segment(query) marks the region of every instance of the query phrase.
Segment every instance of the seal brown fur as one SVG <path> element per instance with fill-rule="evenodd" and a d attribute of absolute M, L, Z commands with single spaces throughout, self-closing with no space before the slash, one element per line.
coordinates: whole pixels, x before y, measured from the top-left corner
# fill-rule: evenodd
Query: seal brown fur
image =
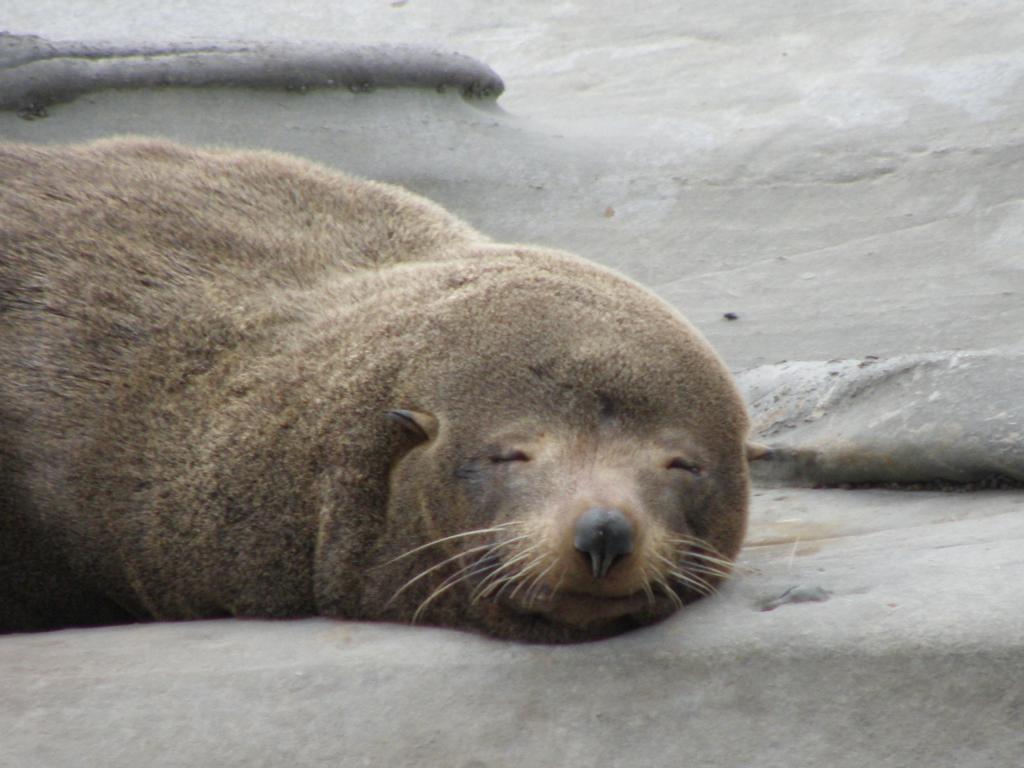
<path fill-rule="evenodd" d="M 477 629 L 499 636 L 549 642 L 599 637 L 666 616 L 725 576 L 744 534 L 748 494 L 745 410 L 726 369 L 696 331 L 654 295 L 621 276 L 564 252 L 492 242 L 437 206 L 395 187 L 356 179 L 299 160 L 269 153 L 193 150 L 161 141 L 118 139 L 71 147 L 1 146 L 0 159 L 0 628 L 18 630 L 139 620 L 235 616 L 286 617 L 315 615 L 409 621 Z"/>

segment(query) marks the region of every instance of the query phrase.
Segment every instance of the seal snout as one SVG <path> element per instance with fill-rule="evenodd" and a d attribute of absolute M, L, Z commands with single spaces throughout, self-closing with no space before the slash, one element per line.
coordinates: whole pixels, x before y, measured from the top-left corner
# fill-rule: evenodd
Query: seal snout
<path fill-rule="evenodd" d="M 574 534 L 574 546 L 580 553 L 589 558 L 592 576 L 596 579 L 604 578 L 613 565 L 633 550 L 634 538 L 633 526 L 621 511 L 613 508 L 596 507 L 590 509 L 580 516 L 575 525 Z"/>

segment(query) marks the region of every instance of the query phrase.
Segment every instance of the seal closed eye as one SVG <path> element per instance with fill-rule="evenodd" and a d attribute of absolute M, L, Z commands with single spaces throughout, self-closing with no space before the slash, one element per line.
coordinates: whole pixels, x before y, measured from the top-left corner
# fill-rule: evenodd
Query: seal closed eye
<path fill-rule="evenodd" d="M 269 153 L 196 150 L 161 141 L 118 139 L 71 147 L 0 146 L 0 530 L 0 562 L 8 588 L 0 595 L 0 628 L 10 631 L 142 620 L 237 616 L 310 616 L 421 622 L 531 641 L 561 642 L 601 637 L 667 617 L 726 577 L 744 534 L 748 493 L 745 409 L 725 367 L 696 330 L 661 300 L 622 276 L 562 251 L 494 243 L 437 206 L 398 188 L 349 177 L 303 161 Z"/>

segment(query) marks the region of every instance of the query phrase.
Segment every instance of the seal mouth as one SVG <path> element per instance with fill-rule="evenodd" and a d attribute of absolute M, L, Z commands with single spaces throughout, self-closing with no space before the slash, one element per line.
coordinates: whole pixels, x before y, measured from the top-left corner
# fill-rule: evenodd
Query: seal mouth
<path fill-rule="evenodd" d="M 654 591 L 639 591 L 621 596 L 611 596 L 565 590 L 557 591 L 549 587 L 541 587 L 526 601 L 508 600 L 509 606 L 521 612 L 540 614 L 553 621 L 579 626 L 612 621 L 637 614 L 664 615 L 671 613 L 675 606 L 669 597 Z"/>

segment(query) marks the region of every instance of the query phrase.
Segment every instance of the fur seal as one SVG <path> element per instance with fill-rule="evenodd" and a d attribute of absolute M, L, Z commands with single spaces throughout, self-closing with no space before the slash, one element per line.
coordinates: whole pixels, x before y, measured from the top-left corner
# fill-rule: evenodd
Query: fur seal
<path fill-rule="evenodd" d="M 393 186 L 361 180 L 291 157 L 264 152 L 197 150 L 162 141 L 122 138 L 69 147 L 0 146 L 0 628 L 12 631 L 131 621 L 221 617 L 329 617 L 424 622 L 528 641 L 563 642 L 606 636 L 667 616 L 726 577 L 744 534 L 749 493 L 746 457 L 747 414 L 727 369 L 696 330 L 656 296 L 622 276 L 563 251 L 494 243 L 433 203 Z"/>

